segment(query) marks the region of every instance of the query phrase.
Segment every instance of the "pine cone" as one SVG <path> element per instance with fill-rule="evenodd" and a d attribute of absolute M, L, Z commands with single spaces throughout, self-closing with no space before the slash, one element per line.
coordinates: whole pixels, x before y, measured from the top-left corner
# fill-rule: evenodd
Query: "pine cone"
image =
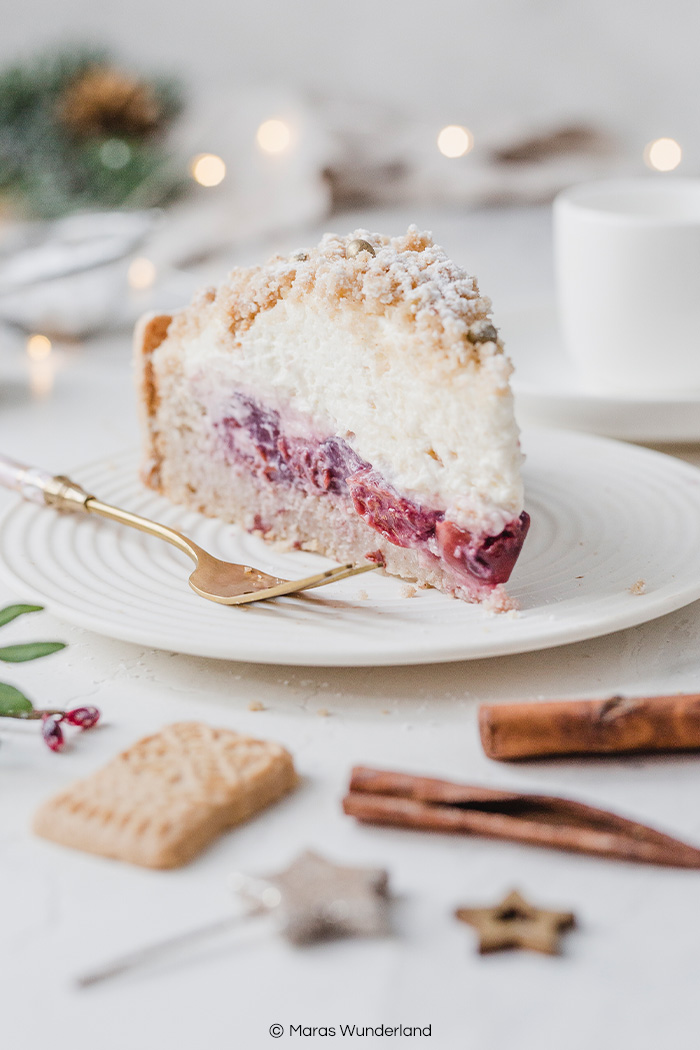
<path fill-rule="evenodd" d="M 157 129 L 163 114 L 160 104 L 154 92 L 148 84 L 133 79 L 114 68 L 94 66 L 66 87 L 59 98 L 57 109 L 57 117 L 70 132 L 81 137 L 104 136 L 143 136 Z"/>

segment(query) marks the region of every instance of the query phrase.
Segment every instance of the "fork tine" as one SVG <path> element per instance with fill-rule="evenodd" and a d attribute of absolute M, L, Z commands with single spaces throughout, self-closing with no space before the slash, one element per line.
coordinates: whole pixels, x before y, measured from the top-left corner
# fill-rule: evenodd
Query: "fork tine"
<path fill-rule="evenodd" d="M 366 563 L 359 565 L 347 563 L 303 579 L 283 582 L 276 586 L 262 590 L 254 591 L 238 595 L 225 601 L 225 604 L 233 605 L 244 604 L 315 588 L 379 568 L 380 566 L 374 563 Z"/>
<path fill-rule="evenodd" d="M 328 583 L 336 582 L 346 578 L 379 568 L 380 566 L 375 563 L 364 563 L 360 565 L 353 565 L 351 562 L 346 564 L 337 566 L 318 575 L 318 582 L 315 583 L 302 581 L 297 581 L 298 585 L 302 583 L 305 590 L 323 586 Z M 303 588 L 299 586 L 300 591 Z M 309 579 L 313 580 L 314 576 Z"/>

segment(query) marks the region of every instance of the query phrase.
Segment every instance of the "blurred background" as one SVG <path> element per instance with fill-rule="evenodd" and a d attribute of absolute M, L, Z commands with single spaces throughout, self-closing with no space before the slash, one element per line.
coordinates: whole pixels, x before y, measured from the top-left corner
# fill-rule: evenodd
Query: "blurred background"
<path fill-rule="evenodd" d="M 697 175 L 700 171 L 697 105 L 700 71 L 696 56 L 700 10 L 691 0 L 639 3 L 632 0 L 495 0 L 490 5 L 470 0 L 403 1 L 263 0 L 201 0 L 196 4 L 166 4 L 164 0 L 125 0 L 105 6 L 90 0 L 26 0 L 5 22 L 0 40 L 0 319 L 30 338 L 77 340 L 130 325 L 144 309 L 170 309 L 235 263 L 261 261 L 271 252 L 300 247 L 328 228 L 343 232 L 359 227 L 402 233 L 410 220 L 428 227 L 458 260 L 484 277 L 483 287 L 511 307 L 536 293 L 543 301 L 550 293 L 549 203 L 558 190 L 577 181 L 613 174 Z"/>
<path fill-rule="evenodd" d="M 524 131 L 534 122 L 576 118 L 606 126 L 628 149 L 641 148 L 647 140 L 664 135 L 679 138 L 693 163 L 699 154 L 690 139 L 696 132 L 698 6 L 690 0 L 669 0 L 665 3 L 624 0 L 495 0 L 490 5 L 470 0 L 433 0 L 430 4 L 407 0 L 356 0 L 352 5 L 331 0 L 259 0 L 254 4 L 208 0 L 195 4 L 167 4 L 162 0 L 126 0 L 105 6 L 86 0 L 64 0 L 60 4 L 26 0 L 3 25 L 0 59 L 6 65 L 75 41 L 108 46 L 135 70 L 171 72 L 182 78 L 189 97 L 206 106 L 213 98 L 229 103 L 234 118 L 236 103 L 251 89 L 273 85 L 323 98 L 354 99 L 390 106 L 412 119 L 466 123 L 477 136 L 490 135 L 494 126 L 521 122 Z"/>

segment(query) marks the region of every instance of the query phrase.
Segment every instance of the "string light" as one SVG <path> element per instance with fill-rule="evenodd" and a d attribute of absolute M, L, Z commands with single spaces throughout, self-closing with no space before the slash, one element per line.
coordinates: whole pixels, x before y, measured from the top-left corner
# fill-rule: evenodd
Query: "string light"
<path fill-rule="evenodd" d="M 27 354 L 33 361 L 38 361 L 47 359 L 51 353 L 52 346 L 50 339 L 44 335 L 40 334 L 31 334 L 27 340 L 26 347 Z"/>
<path fill-rule="evenodd" d="M 267 153 L 273 154 L 280 153 L 287 149 L 291 141 L 291 131 L 289 126 L 283 121 L 279 119 L 270 119 L 263 122 L 258 128 L 256 135 L 256 140 L 260 149 Z"/>
<path fill-rule="evenodd" d="M 129 266 L 127 274 L 127 280 L 130 287 L 135 290 L 144 290 L 149 288 L 154 284 L 157 274 L 157 270 L 154 264 L 150 259 L 143 257 L 137 257 L 132 260 Z"/>
<path fill-rule="evenodd" d="M 465 155 L 473 148 L 474 140 L 472 133 L 467 128 L 460 125 L 448 125 L 439 132 L 437 139 L 438 150 L 447 158 L 457 158 Z"/>
<path fill-rule="evenodd" d="M 671 138 L 659 138 L 647 144 L 644 151 L 644 160 L 648 167 L 660 172 L 666 172 L 674 170 L 680 164 L 682 157 L 682 150 L 678 142 Z"/>
<path fill-rule="evenodd" d="M 26 350 L 29 361 L 29 381 L 31 393 L 35 398 L 40 399 L 48 397 L 53 389 L 55 377 L 55 357 L 52 353 L 52 344 L 50 339 L 42 334 L 35 333 L 29 336 L 26 343 Z"/>
<path fill-rule="evenodd" d="M 221 157 L 208 153 L 193 156 L 190 166 L 190 172 L 194 180 L 201 185 L 207 187 L 213 187 L 219 185 L 226 176 L 226 166 Z"/>

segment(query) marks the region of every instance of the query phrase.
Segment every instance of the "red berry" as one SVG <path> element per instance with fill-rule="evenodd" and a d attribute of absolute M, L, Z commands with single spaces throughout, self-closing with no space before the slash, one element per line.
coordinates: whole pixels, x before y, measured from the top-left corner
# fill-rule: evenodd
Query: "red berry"
<path fill-rule="evenodd" d="M 71 725 L 86 729 L 93 727 L 98 721 L 100 717 L 100 712 L 95 706 L 84 706 L 64 712 L 65 721 Z"/>
<path fill-rule="evenodd" d="M 49 748 L 54 751 L 61 751 L 64 745 L 64 739 L 60 724 L 62 720 L 62 715 L 44 715 L 42 719 L 42 735 Z"/>

